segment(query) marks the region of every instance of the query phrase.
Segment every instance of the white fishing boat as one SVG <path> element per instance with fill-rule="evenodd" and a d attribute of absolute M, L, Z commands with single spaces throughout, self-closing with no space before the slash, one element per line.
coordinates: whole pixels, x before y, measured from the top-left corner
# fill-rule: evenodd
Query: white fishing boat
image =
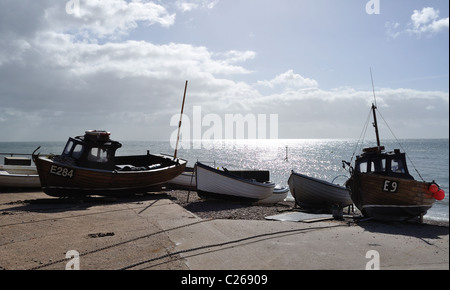
<path fill-rule="evenodd" d="M 41 186 L 38 173 L 36 167 L 31 165 L 10 165 L 6 164 L 4 165 L 0 165 L 0 187 L 13 188 L 38 188 Z"/>
<path fill-rule="evenodd" d="M 296 204 L 303 208 L 317 208 L 330 209 L 334 206 L 346 207 L 353 204 L 351 197 L 347 188 L 327 181 L 315 178 L 292 171 L 288 181 L 289 186 L 292 196 L 295 198 Z"/>
<path fill-rule="evenodd" d="M 180 174 L 180 175 L 169 181 L 169 185 L 171 188 L 180 189 L 195 189 L 196 187 L 196 180 L 194 172 L 194 168 L 190 167 L 186 167 L 184 172 Z"/>
<path fill-rule="evenodd" d="M 197 191 L 198 195 L 203 198 L 209 198 L 207 197 L 226 199 L 234 199 L 250 201 L 257 201 L 265 199 L 272 196 L 275 184 L 271 182 L 260 182 L 253 179 L 242 178 L 225 170 L 224 171 L 212 168 L 197 161 L 195 168 L 195 172 Z"/>
<path fill-rule="evenodd" d="M 276 204 L 276 203 L 284 201 L 286 199 L 289 192 L 289 188 L 287 187 L 275 187 L 273 190 L 273 194 L 266 198 L 257 202 L 258 204 L 267 205 Z"/>

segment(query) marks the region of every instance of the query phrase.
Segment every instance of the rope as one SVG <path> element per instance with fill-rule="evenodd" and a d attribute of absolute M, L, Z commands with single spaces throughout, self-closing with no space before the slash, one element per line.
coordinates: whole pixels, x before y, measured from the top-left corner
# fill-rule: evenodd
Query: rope
<path fill-rule="evenodd" d="M 371 108 L 364 124 L 363 129 L 355 146 L 351 159 L 349 163 L 351 164 L 353 160 L 354 156 L 355 158 L 356 151 L 360 152 L 361 150 L 360 148 L 358 151 L 358 147 L 360 144 L 361 148 L 364 141 L 365 136 L 368 126 L 370 118 L 371 112 Z M 361 139 L 362 137 L 362 141 Z"/>
<path fill-rule="evenodd" d="M 138 237 L 107 246 L 93 250 L 82 253 L 80 253 L 79 257 L 85 256 L 91 254 L 119 246 L 132 242 L 142 239 L 150 237 L 156 235 L 168 232 L 174 230 L 194 225 L 198 224 L 212 220 L 213 219 L 206 219 L 189 224 L 176 227 L 167 230 L 163 230 L 153 233 Z M 47 267 L 56 264 L 64 262 L 68 260 L 67 258 L 63 258 L 63 259 L 56 260 L 49 263 L 40 265 L 29 269 L 27 270 L 35 270 Z"/>
<path fill-rule="evenodd" d="M 310 231 L 337 227 L 348 226 L 339 224 L 338 225 L 321 227 L 317 227 L 304 229 L 299 229 L 289 230 L 272 233 L 267 233 L 243 238 L 231 241 L 220 243 L 202 246 L 197 247 L 189 249 L 181 250 L 176 252 L 170 253 L 157 257 L 146 260 L 139 262 L 133 264 L 119 269 L 120 270 L 125 270 L 129 269 L 148 263 L 170 257 L 172 256 L 190 252 L 217 247 L 219 247 L 227 245 L 236 244 L 241 242 L 250 240 L 274 235 L 291 233 L 312 230 Z"/>
<path fill-rule="evenodd" d="M 405 150 L 400 142 L 382 115 L 378 109 L 377 110 L 378 112 L 381 117 L 385 123 L 387 127 L 399 145 L 403 151 L 404 152 L 406 153 L 406 150 Z M 417 173 L 422 181 L 425 182 L 425 181 L 417 169 L 415 165 L 409 156 L 409 154 L 405 154 L 407 157 L 410 163 L 413 165 L 414 169 Z"/>

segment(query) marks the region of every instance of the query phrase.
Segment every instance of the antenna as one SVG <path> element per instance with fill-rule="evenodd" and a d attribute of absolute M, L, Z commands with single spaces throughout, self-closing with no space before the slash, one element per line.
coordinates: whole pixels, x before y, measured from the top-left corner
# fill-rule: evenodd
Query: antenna
<path fill-rule="evenodd" d="M 370 72 L 372 84 L 373 94 L 375 107 L 376 105 L 377 107 L 376 98 L 374 86 L 374 82 L 373 79 L 372 70 L 370 66 Z"/>

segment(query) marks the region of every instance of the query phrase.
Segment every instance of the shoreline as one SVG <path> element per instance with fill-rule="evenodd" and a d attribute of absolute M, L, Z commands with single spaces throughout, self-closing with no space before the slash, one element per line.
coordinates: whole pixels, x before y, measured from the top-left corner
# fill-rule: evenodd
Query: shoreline
<path fill-rule="evenodd" d="M 131 200 L 136 199 L 137 202 L 141 197 L 146 196 L 158 195 L 165 196 L 170 200 L 200 218 L 205 219 L 251 220 L 257 220 L 264 221 L 266 217 L 294 211 L 303 211 L 296 205 L 294 200 L 287 200 L 273 204 L 259 204 L 247 202 L 213 199 L 203 199 L 198 196 L 196 190 L 179 189 L 170 187 L 141 195 L 137 195 L 132 197 L 125 197 L 124 200 Z M 28 192 L 31 193 L 41 193 L 49 199 L 57 199 L 44 193 L 39 189 L 20 190 L 18 189 L 3 189 L 0 192 L 0 199 L 3 194 L 19 194 Z M 443 220 L 430 218 L 425 215 L 422 224 L 446 227 L 450 226 L 449 220 Z M 353 218 L 345 218 L 348 220 L 353 220 L 357 217 L 363 218 L 358 209 L 354 207 Z M 121 200 L 121 198 L 102 197 L 98 196 L 93 199 L 106 200 Z M 419 224 L 414 222 L 400 222 L 398 223 Z M 344 208 L 344 214 L 348 210 Z M 321 214 L 319 211 L 314 214 Z M 391 221 L 393 223 L 398 221 Z M 24 202 L 21 200 L 18 202 Z"/>
<path fill-rule="evenodd" d="M 258 204 L 249 202 L 214 199 L 203 199 L 198 196 L 196 190 L 191 190 L 172 188 L 162 188 L 162 189 L 144 194 L 121 198 L 95 196 L 94 199 L 111 201 L 116 200 L 134 200 L 138 201 L 146 196 L 165 196 L 170 200 L 181 207 L 202 219 L 216 219 L 239 220 L 255 220 L 266 221 L 265 217 L 276 215 L 288 212 L 303 211 L 296 205 L 294 200 L 287 200 L 273 204 Z M 422 224 L 446 227 L 450 226 L 449 220 L 442 220 L 430 218 L 425 215 Z M 12 190 L 0 191 L 0 199 L 3 194 L 19 194 L 28 192 L 35 193 L 41 193 L 49 199 L 58 199 L 47 195 L 38 189 L 21 191 L 17 189 L 10 189 Z M 346 217 L 347 221 L 351 220 L 357 222 L 357 217 L 364 219 L 358 209 L 354 206 L 353 218 Z M 384 223 L 391 223 L 420 224 L 415 222 L 389 221 Z M 76 203 L 79 202 L 83 203 L 85 201 L 72 201 Z M 321 212 L 311 213 L 314 214 L 321 214 Z M 344 214 L 348 210 L 344 208 Z M 19 202 L 25 202 L 21 200 Z"/>
<path fill-rule="evenodd" d="M 212 199 L 206 200 L 199 198 L 196 192 L 192 191 L 176 189 L 167 189 L 165 191 L 172 201 L 201 218 L 206 219 L 210 218 L 217 219 L 244 220 L 266 220 L 264 217 L 276 215 L 288 212 L 299 211 L 300 209 L 296 206 L 295 201 L 285 201 L 272 205 L 261 205 L 245 202 L 231 201 L 227 201 Z M 432 225 L 436 226 L 449 227 L 449 221 L 437 220 L 427 218 L 425 214 L 423 224 L 426 225 Z M 359 211 L 355 206 L 354 211 L 355 211 L 354 216 L 359 216 Z M 347 218 L 346 221 L 355 220 L 352 218 Z M 187 201 L 188 194 L 189 192 L 189 201 Z M 406 223 L 410 223 L 414 224 L 414 222 L 403 222 Z"/>

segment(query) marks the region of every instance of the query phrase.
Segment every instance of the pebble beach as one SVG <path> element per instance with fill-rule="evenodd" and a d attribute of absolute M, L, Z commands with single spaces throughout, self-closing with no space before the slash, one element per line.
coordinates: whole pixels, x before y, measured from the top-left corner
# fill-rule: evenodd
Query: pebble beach
<path fill-rule="evenodd" d="M 171 190 L 166 192 L 173 201 L 189 211 L 195 214 L 201 218 L 245 220 L 265 220 L 265 217 L 275 215 L 292 209 L 296 206 L 294 201 L 285 201 L 272 205 L 260 205 L 243 202 L 237 202 L 217 200 L 204 200 L 198 197 L 195 191 L 190 192 L 182 190 Z"/>

